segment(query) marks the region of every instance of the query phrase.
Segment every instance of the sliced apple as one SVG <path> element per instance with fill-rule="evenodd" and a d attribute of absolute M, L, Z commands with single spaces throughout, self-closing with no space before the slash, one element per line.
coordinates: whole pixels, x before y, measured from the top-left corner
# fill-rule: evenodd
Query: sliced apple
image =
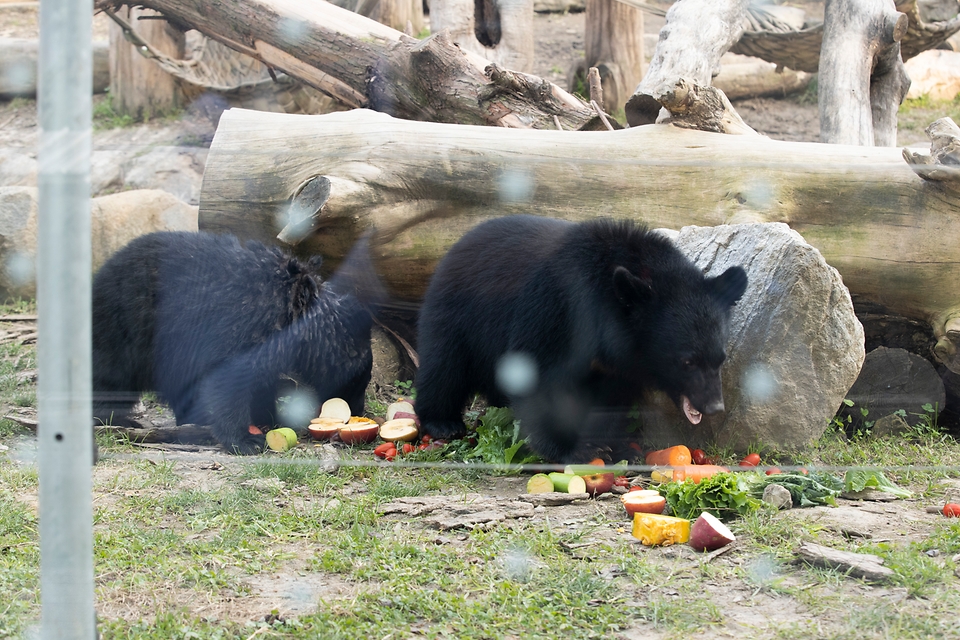
<path fill-rule="evenodd" d="M 295 432 L 291 428 L 283 427 L 266 432 L 266 443 L 271 450 L 279 452 L 284 452 L 296 446 L 297 442 L 297 437 Z"/>
<path fill-rule="evenodd" d="M 413 406 L 410 402 L 404 401 L 399 401 L 390 404 L 387 409 L 386 414 L 386 421 L 390 421 L 396 418 L 415 418 L 415 411 Z M 396 415 L 399 414 L 408 414 L 406 415 Z"/>
<path fill-rule="evenodd" d="M 325 440 L 329 439 L 343 427 L 345 424 L 336 418 L 317 418 L 312 420 L 308 427 L 308 431 L 313 438 L 317 440 Z"/>
<path fill-rule="evenodd" d="M 365 418 L 352 417 L 346 425 L 340 425 L 339 434 L 341 441 L 347 444 L 366 443 L 373 442 L 377 437 L 380 427 L 375 421 Z"/>
<path fill-rule="evenodd" d="M 382 439 L 386 441 L 412 441 L 416 439 L 419 433 L 414 420 L 409 418 L 401 418 L 387 421 L 380 426 L 379 430 L 379 434 Z"/>
<path fill-rule="evenodd" d="M 689 545 L 697 550 L 706 551 L 712 551 L 720 548 L 734 541 L 736 536 L 718 518 L 707 512 L 703 512 L 691 527 Z"/>
<path fill-rule="evenodd" d="M 615 474 L 611 472 L 595 473 L 581 476 L 584 481 L 587 493 L 594 496 L 601 494 L 610 492 L 615 482 Z"/>
<path fill-rule="evenodd" d="M 351 416 L 351 410 L 348 403 L 344 400 L 340 398 L 330 398 L 322 404 L 319 416 L 319 418 L 331 418 L 340 419 L 341 423 L 347 423 Z"/>
<path fill-rule="evenodd" d="M 666 499 L 655 490 L 640 490 L 629 492 L 621 495 L 621 500 L 629 516 L 632 517 L 637 513 L 661 514 L 666 506 Z"/>

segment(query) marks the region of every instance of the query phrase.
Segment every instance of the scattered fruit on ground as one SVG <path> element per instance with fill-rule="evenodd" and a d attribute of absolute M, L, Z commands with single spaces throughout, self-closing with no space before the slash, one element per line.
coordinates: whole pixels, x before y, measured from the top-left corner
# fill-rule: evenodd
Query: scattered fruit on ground
<path fill-rule="evenodd" d="M 645 459 L 646 465 L 657 466 L 673 466 L 690 465 L 692 461 L 691 453 L 688 447 L 684 445 L 676 445 L 665 449 L 653 451 L 646 455 Z"/>
<path fill-rule="evenodd" d="M 627 513 L 631 518 L 637 513 L 646 513 L 661 514 L 666 506 L 666 499 L 655 490 L 643 489 L 632 491 L 621 495 L 621 501 Z"/>
<path fill-rule="evenodd" d="M 383 459 L 387 457 L 387 452 L 391 450 L 396 454 L 396 445 L 392 442 L 384 442 L 376 447 L 374 450 L 374 455 L 379 458 Z"/>
<path fill-rule="evenodd" d="M 690 520 L 658 514 L 636 513 L 634 517 L 632 535 L 645 545 L 650 546 L 678 544 L 688 542 L 690 535 Z"/>
<path fill-rule="evenodd" d="M 339 433 L 340 439 L 347 444 L 370 443 L 376 440 L 380 427 L 376 422 L 368 418 L 355 418 L 351 417 L 349 423 L 340 426 Z"/>
<path fill-rule="evenodd" d="M 777 467 L 770 467 L 766 469 L 765 474 L 769 476 L 770 475 L 782 474 L 782 470 Z"/>
<path fill-rule="evenodd" d="M 695 449 L 691 451 L 691 455 L 692 463 L 699 465 L 708 464 L 708 459 L 706 453 L 701 449 Z"/>
<path fill-rule="evenodd" d="M 400 418 L 386 421 L 380 426 L 379 433 L 381 439 L 388 441 L 412 441 L 416 439 L 419 432 L 413 419 L 407 418 Z"/>
<path fill-rule="evenodd" d="M 293 429 L 287 427 L 283 427 L 266 432 L 266 443 L 271 450 L 279 452 L 284 452 L 296 446 L 297 444 L 297 436 Z"/>
<path fill-rule="evenodd" d="M 582 476 L 571 474 L 567 474 L 556 472 L 547 475 L 554 487 L 555 491 L 566 493 L 586 493 L 587 491 L 585 482 Z"/>
<path fill-rule="evenodd" d="M 741 461 L 739 465 L 741 467 L 755 467 L 759 465 L 761 460 L 759 454 L 755 453 L 751 453 L 746 456 Z"/>
<path fill-rule="evenodd" d="M 706 551 L 712 551 L 720 548 L 734 541 L 735 537 L 728 527 L 712 514 L 704 511 L 693 524 L 690 531 L 689 545 L 697 550 Z"/>
<path fill-rule="evenodd" d="M 330 398 L 321 405 L 321 409 L 319 414 L 319 418 L 332 418 L 339 419 L 343 423 L 347 423 L 351 416 L 351 410 L 347 402 L 340 398 Z"/>
<path fill-rule="evenodd" d="M 415 419 L 416 417 L 414 407 L 410 402 L 401 400 L 388 405 L 385 418 L 389 421 L 399 418 L 404 418 Z"/>
<path fill-rule="evenodd" d="M 345 424 L 337 418 L 317 418 L 312 420 L 308 427 L 308 431 L 313 438 L 317 440 L 325 440 L 329 439 L 341 429 Z"/>
<path fill-rule="evenodd" d="M 621 476 L 616 476 L 614 482 L 614 486 L 617 486 L 626 488 L 630 486 L 630 479 L 626 476 L 619 475 Z"/>
<path fill-rule="evenodd" d="M 527 483 L 526 492 L 529 494 L 544 493 L 553 492 L 555 489 L 552 481 L 546 473 L 538 473 L 532 476 L 531 476 Z"/>
<path fill-rule="evenodd" d="M 687 465 L 669 468 L 656 469 L 651 472 L 651 479 L 655 482 L 663 483 L 670 482 L 682 482 L 685 480 L 690 480 L 695 483 L 699 483 L 703 479 L 711 477 L 719 473 L 730 472 L 727 468 L 722 466 L 705 464 L 703 465 L 692 465 Z"/>
<path fill-rule="evenodd" d="M 960 504 L 954 503 L 948 503 L 944 505 L 942 511 L 943 515 L 949 517 L 960 517 Z"/>
<path fill-rule="evenodd" d="M 597 473 L 581 476 L 584 481 L 587 493 L 594 496 L 601 494 L 610 492 L 615 483 L 615 474 L 611 472 L 605 473 Z"/>

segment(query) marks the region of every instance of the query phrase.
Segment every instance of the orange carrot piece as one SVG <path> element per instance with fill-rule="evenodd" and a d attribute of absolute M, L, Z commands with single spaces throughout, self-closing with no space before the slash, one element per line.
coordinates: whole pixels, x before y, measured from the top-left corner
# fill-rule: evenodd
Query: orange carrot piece
<path fill-rule="evenodd" d="M 684 445 L 677 445 L 668 448 L 651 452 L 646 455 L 645 460 L 647 465 L 668 466 L 679 466 L 690 465 L 692 461 L 691 453 L 688 447 Z"/>

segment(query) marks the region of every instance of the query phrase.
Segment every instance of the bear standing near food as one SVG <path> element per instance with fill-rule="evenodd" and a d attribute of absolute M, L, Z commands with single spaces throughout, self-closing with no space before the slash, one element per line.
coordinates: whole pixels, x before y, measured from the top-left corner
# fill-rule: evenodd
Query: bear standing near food
<path fill-rule="evenodd" d="M 429 285 L 420 314 L 418 344 L 420 367 L 417 376 L 417 413 L 425 432 L 436 438 L 455 438 L 465 434 L 462 412 L 469 396 L 481 392 L 492 406 L 512 405 L 530 446 L 548 461 L 566 462 L 589 460 L 620 437 L 612 431 L 648 388 L 666 392 L 694 425 L 705 415 L 723 410 L 720 371 L 724 358 L 732 307 L 745 291 L 748 277 L 742 267 L 732 267 L 718 276 L 708 278 L 663 235 L 630 222 L 601 219 L 577 223 L 535 216 L 519 215 L 486 221 L 467 233 L 440 262 Z"/>
<path fill-rule="evenodd" d="M 265 437 L 255 425 L 270 427 L 278 422 L 277 399 L 290 392 L 290 385 L 309 388 L 317 405 L 332 396 L 346 399 L 354 415 L 362 415 L 365 389 L 371 377 L 370 313 L 352 292 L 349 281 L 337 286 L 322 282 L 317 273 L 319 258 L 305 264 L 273 247 L 254 242 L 242 244 L 233 236 L 186 232 L 156 232 L 137 238 L 110 258 L 98 272 L 93 281 L 92 306 L 94 416 L 102 422 L 122 423 L 142 391 L 153 391 L 174 410 L 178 424 L 210 425 L 215 438 L 230 452 L 248 454 L 262 451 Z"/>

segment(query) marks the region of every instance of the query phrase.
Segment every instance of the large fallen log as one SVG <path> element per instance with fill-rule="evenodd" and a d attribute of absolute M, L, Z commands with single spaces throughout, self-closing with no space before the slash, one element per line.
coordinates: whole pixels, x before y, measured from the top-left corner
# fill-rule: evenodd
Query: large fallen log
<path fill-rule="evenodd" d="M 138 0 L 137 5 L 158 11 L 175 24 L 191 28 L 306 83 L 351 107 L 365 107 L 407 119 L 524 128 L 556 128 L 558 120 L 564 129 L 575 130 L 604 126 L 588 106 L 561 88 L 537 77 L 502 69 L 478 55 L 460 49 L 444 32 L 419 41 L 384 25 L 321 0 L 306 3 L 295 0 L 245 0 L 241 2 L 196 3 L 185 0 Z M 96 0 L 96 9 L 113 13 L 125 3 L 121 0 Z"/>
<path fill-rule="evenodd" d="M 954 371 L 960 371 L 960 252 L 954 239 L 960 236 L 960 189 L 948 180 L 950 167 L 918 164 L 915 172 L 897 149 L 773 141 L 761 136 L 729 136 L 656 125 L 611 132 L 523 131 L 405 121 L 364 110 L 316 116 L 289 115 L 229 109 L 223 116 L 209 153 L 200 200 L 199 227 L 278 244 L 278 235 L 302 252 L 323 254 L 333 266 L 362 231 L 375 226 L 374 250 L 378 268 L 395 300 L 418 301 L 437 260 L 467 230 L 485 218 L 523 211 L 575 220 L 603 215 L 634 218 L 659 228 L 781 220 L 799 232 L 840 271 L 850 291 L 904 316 L 929 322 L 938 340 L 937 356 Z M 950 144 L 943 144 L 939 156 L 949 163 Z"/>

